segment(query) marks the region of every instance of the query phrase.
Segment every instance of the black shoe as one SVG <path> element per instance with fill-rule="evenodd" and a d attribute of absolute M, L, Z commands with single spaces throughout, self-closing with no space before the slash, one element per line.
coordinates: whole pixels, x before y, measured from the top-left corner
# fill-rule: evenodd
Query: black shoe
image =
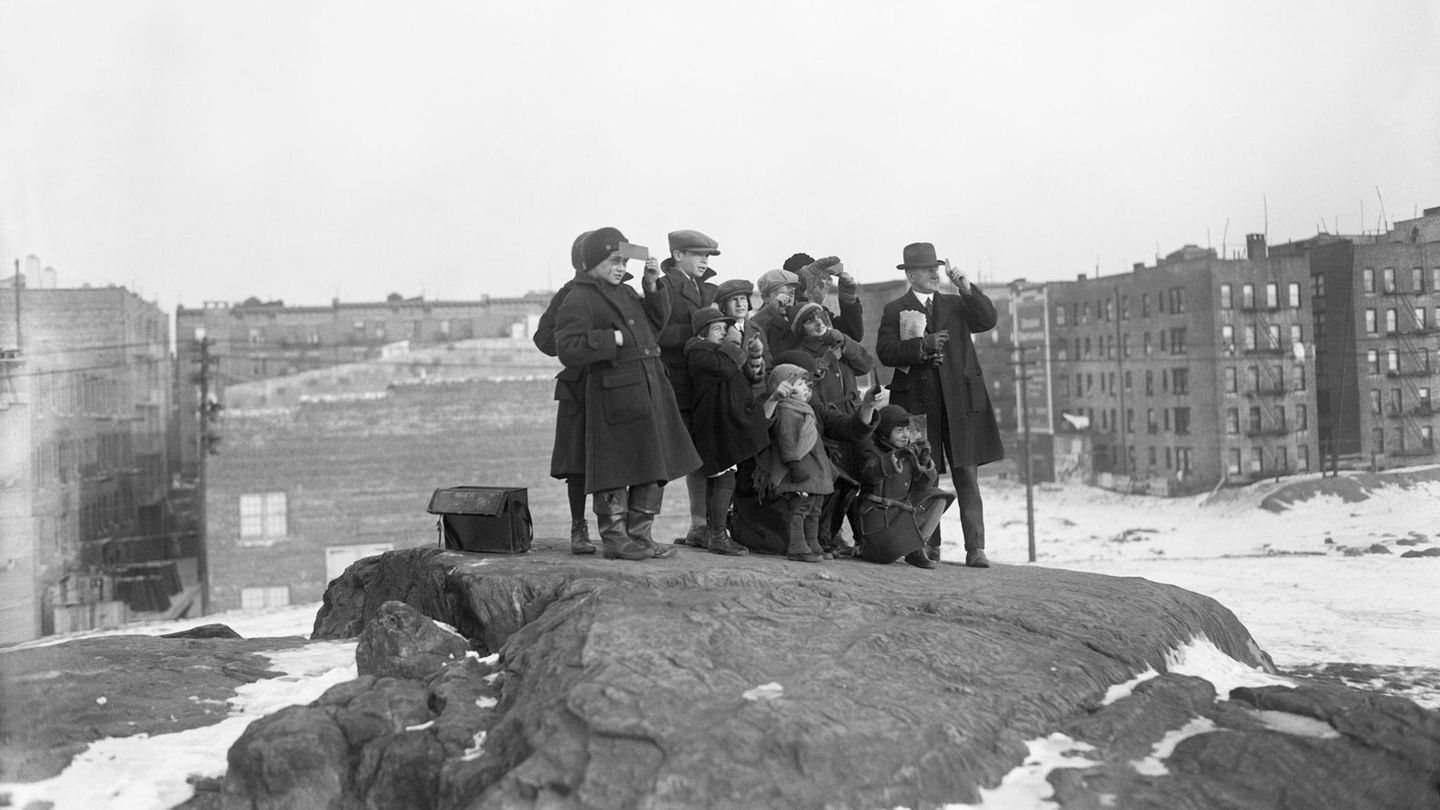
<path fill-rule="evenodd" d="M 708 548 L 709 534 L 709 530 L 705 525 L 697 528 L 693 528 L 683 537 L 676 538 L 672 541 L 672 545 L 687 546 L 704 550 Z"/>
<path fill-rule="evenodd" d="M 577 555 L 594 554 L 596 549 L 589 536 L 587 523 L 583 518 L 572 521 L 570 544 L 571 553 Z"/>
<path fill-rule="evenodd" d="M 803 553 L 790 553 L 786 555 L 788 560 L 812 563 L 818 563 L 822 559 L 821 555 L 809 552 Z"/>
<path fill-rule="evenodd" d="M 716 529 L 711 529 L 709 533 L 708 549 L 711 553 L 729 556 L 744 556 L 749 554 L 749 550 L 744 546 L 737 543 L 732 539 L 724 527 Z"/>
<path fill-rule="evenodd" d="M 937 563 L 929 558 L 923 549 L 906 554 L 903 560 L 907 563 L 918 568 L 930 570 L 937 568 Z"/>
<path fill-rule="evenodd" d="M 965 564 L 967 567 L 978 568 L 990 568 L 990 563 L 983 549 L 976 549 L 967 552 Z"/>

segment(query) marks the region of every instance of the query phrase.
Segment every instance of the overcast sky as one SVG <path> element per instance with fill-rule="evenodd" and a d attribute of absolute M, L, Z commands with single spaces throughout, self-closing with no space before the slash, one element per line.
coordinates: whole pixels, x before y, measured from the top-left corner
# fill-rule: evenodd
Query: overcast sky
<path fill-rule="evenodd" d="M 0 254 L 9 273 L 14 259 L 33 253 L 58 270 L 61 286 L 124 284 L 168 308 L 255 296 L 298 304 L 379 300 L 389 293 L 465 299 L 558 287 L 570 274 L 568 248 L 578 232 L 608 224 L 663 255 L 667 231 L 695 227 L 720 241 L 719 277 L 756 277 L 797 251 L 840 255 L 861 282 L 894 279 L 903 244 L 924 240 L 984 280 L 1069 280 L 1079 273 L 1117 273 L 1188 243 L 1235 249 L 1267 225 L 1272 244 L 1336 228 L 1348 234 L 1390 222 L 1440 204 L 1440 5 L 1433 0 L 1327 0 L 1164 2 L 619 2 L 87 2 L 0 0 Z"/>

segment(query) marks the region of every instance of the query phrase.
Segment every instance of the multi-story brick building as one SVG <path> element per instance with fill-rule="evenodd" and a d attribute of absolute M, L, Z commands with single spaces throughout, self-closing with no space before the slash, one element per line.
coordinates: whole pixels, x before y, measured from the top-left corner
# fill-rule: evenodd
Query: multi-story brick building
<path fill-rule="evenodd" d="M 1212 250 L 1186 246 L 1149 267 L 1138 263 L 1130 274 L 1047 285 L 1051 364 L 1058 431 L 1089 432 L 1093 467 L 1104 483 L 1156 492 L 1192 491 L 1226 481 L 1243 481 L 1310 469 L 1318 460 L 1314 384 L 1308 263 L 1301 257 L 1267 257 L 1263 236 L 1251 236 L 1247 260 L 1222 260 Z"/>
<path fill-rule="evenodd" d="M 1437 423 L 1434 400 L 1440 360 L 1440 208 L 1430 208 L 1419 218 L 1398 222 L 1387 233 L 1355 237 L 1318 237 L 1281 248 L 1308 256 L 1316 291 L 1315 324 L 1321 371 L 1320 407 L 1323 448 L 1335 456 L 1358 455 L 1361 463 L 1377 466 L 1399 466 L 1433 459 L 1436 454 L 1434 438 Z"/>
<path fill-rule="evenodd" d="M 0 447 L 5 448 L 0 476 L 0 642 L 18 641 L 51 632 L 124 622 L 123 596 L 138 584 L 116 580 L 136 563 L 175 559 L 187 551 L 173 531 L 168 506 L 169 473 L 166 448 L 170 410 L 169 319 L 156 305 L 121 287 L 69 289 L 28 287 L 25 278 L 53 278 L 53 274 L 15 274 L 0 293 Z"/>
<path fill-rule="evenodd" d="M 474 338 L 523 337 L 548 303 L 549 293 L 515 298 L 483 298 L 477 301 L 429 301 L 392 295 L 384 302 L 343 303 L 337 299 L 328 306 L 287 306 L 281 301 L 265 302 L 252 298 L 238 304 L 207 302 L 200 308 L 178 307 L 176 317 L 177 354 L 176 403 L 180 403 L 177 446 L 184 452 L 177 465 L 187 477 L 196 475 L 198 455 L 198 385 L 193 376 L 199 367 L 200 336 L 205 338 L 210 359 L 210 388 L 223 404 L 225 387 L 257 380 L 281 377 L 316 369 L 380 358 L 388 346 L 403 342 L 412 350 Z"/>

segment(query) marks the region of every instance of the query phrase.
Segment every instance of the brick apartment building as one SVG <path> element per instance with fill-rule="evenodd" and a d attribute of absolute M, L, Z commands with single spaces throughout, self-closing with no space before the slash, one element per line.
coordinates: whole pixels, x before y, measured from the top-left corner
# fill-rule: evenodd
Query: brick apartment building
<path fill-rule="evenodd" d="M 439 348 L 417 353 L 404 364 L 375 360 L 232 386 L 216 429 L 222 437 L 220 454 L 209 457 L 206 467 L 206 527 L 211 610 L 266 607 L 320 600 L 327 583 L 357 559 L 390 550 L 436 542 L 435 518 L 423 511 L 435 488 L 462 485 L 526 486 L 539 531 L 558 536 L 568 529 L 563 485 L 548 477 L 548 462 L 554 419 L 553 378 L 559 362 L 541 355 L 526 338 L 509 341 L 511 355 L 485 368 L 485 359 Z"/>
<path fill-rule="evenodd" d="M 1319 463 L 1309 265 L 1302 256 L 1269 257 L 1262 236 L 1250 236 L 1247 259 L 1221 260 L 1213 250 L 1186 246 L 1149 267 L 1138 263 L 1130 274 L 1047 285 L 1051 370 L 1057 433 L 1088 434 L 1093 470 L 1103 484 L 1161 493 L 1184 492 L 1311 469 Z"/>
<path fill-rule="evenodd" d="M 1433 461 L 1436 455 L 1434 395 L 1440 357 L 1440 208 L 1429 208 L 1419 218 L 1398 222 L 1384 234 L 1340 237 L 1322 236 L 1276 248 L 1309 257 L 1315 293 L 1315 326 L 1319 364 L 1321 439 L 1327 455 L 1358 456 L 1361 464 L 1396 466 Z"/>
<path fill-rule="evenodd" d="M 169 478 L 167 451 L 171 382 L 168 317 L 158 306 L 121 287 L 67 289 L 54 287 L 54 274 L 30 256 L 25 274 L 5 279 L 0 298 L 0 445 L 6 449 L 0 469 L 0 643 L 19 641 L 54 632 L 124 623 L 133 608 L 149 611 L 166 609 L 177 580 L 173 561 L 185 553 L 168 510 Z M 152 584 L 144 574 L 149 562 L 167 568 L 165 594 L 129 599 Z"/>
<path fill-rule="evenodd" d="M 281 301 L 264 302 L 254 298 L 238 303 L 206 302 L 201 308 L 178 307 L 176 315 L 177 356 L 176 403 L 180 403 L 177 445 L 183 453 L 176 466 L 188 477 L 196 475 L 198 451 L 198 387 L 192 376 L 199 367 L 200 335 L 204 336 L 211 359 L 211 388 L 223 404 L 228 386 L 288 376 L 312 370 L 377 359 L 398 343 L 414 350 L 478 338 L 502 338 L 530 334 L 530 324 L 543 312 L 551 296 L 547 293 L 515 298 L 483 298 L 475 301 L 430 301 L 393 294 L 384 302 L 344 303 L 335 298 L 329 306 L 287 306 Z"/>

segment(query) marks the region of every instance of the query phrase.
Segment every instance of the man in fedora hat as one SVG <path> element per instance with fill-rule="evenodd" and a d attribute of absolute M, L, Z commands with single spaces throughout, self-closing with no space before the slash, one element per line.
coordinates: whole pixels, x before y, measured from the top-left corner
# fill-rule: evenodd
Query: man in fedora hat
<path fill-rule="evenodd" d="M 937 471 L 944 472 L 948 463 L 957 495 L 968 567 L 986 568 L 983 508 L 977 480 L 978 466 L 1003 458 L 1003 446 L 971 335 L 993 329 L 997 319 L 994 303 L 962 273 L 937 257 L 933 244 L 922 242 L 905 246 L 898 269 L 904 270 L 911 289 L 884 307 L 877 336 L 876 355 L 880 362 L 895 369 L 890 385 L 891 401 L 915 415 L 925 415 L 927 437 L 933 449 Z M 937 527 L 924 552 L 932 562 L 939 559 L 940 531 Z M 942 265 L 958 293 L 939 292 Z"/>

